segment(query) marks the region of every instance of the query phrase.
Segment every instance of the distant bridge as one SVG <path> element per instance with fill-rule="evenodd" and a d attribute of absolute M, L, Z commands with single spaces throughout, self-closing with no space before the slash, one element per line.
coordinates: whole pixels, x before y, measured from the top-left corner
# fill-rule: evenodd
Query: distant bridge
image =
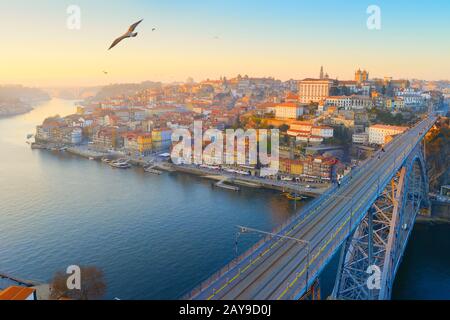
<path fill-rule="evenodd" d="M 341 250 L 339 270 L 332 296 L 335 299 L 390 299 L 392 292 L 392 286 L 416 217 L 420 210 L 429 208 L 428 193 L 428 184 L 421 141 L 436 121 L 436 117 L 431 115 L 403 134 L 396 137 L 385 148 L 385 152 L 381 151 L 342 181 L 341 187 L 335 186 L 305 207 L 300 214 L 291 219 L 221 270 L 210 277 L 184 298 L 207 300 L 216 299 L 255 299 L 268 300 L 301 299 L 316 280 L 329 261 Z M 371 265 L 380 271 L 379 286 L 370 286 L 367 283 L 369 275 L 367 271 Z"/>

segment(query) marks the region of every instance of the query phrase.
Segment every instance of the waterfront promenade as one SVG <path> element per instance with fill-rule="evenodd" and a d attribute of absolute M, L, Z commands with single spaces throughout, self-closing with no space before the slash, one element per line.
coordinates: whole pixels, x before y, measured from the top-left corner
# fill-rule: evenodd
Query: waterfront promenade
<path fill-rule="evenodd" d="M 252 188 L 263 188 L 285 192 L 290 192 L 311 197 L 315 197 L 324 193 L 330 186 L 330 184 L 310 183 L 278 180 L 273 178 L 267 178 L 228 172 L 223 169 L 211 169 L 195 165 L 177 165 L 164 160 L 156 153 L 151 155 L 138 157 L 128 155 L 122 152 L 100 151 L 102 150 L 93 149 L 86 145 L 69 147 L 61 145 L 38 143 L 34 143 L 31 147 L 35 149 L 39 149 L 63 152 L 67 152 L 77 156 L 93 160 L 100 160 L 104 157 L 122 158 L 128 160 L 132 165 L 144 167 L 152 165 L 158 169 L 170 172 L 178 172 L 192 174 L 203 178 L 219 180 L 226 179 L 228 183 L 235 184 Z"/>

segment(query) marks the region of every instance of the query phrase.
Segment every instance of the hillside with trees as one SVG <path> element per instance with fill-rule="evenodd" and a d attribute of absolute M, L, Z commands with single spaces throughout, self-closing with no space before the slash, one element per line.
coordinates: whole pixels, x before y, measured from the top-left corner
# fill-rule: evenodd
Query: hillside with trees
<path fill-rule="evenodd" d="M 440 118 L 439 120 L 426 136 L 426 155 L 430 185 L 430 190 L 437 191 L 439 190 L 440 186 L 449 184 L 449 173 L 450 151 L 450 135 L 449 118 Z"/>

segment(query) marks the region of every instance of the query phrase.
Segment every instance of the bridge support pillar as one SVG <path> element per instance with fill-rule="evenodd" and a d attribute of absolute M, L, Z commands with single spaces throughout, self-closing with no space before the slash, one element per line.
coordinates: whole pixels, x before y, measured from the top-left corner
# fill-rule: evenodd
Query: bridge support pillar
<path fill-rule="evenodd" d="M 335 285 L 332 295 L 332 299 L 367 300 L 379 300 L 390 299 L 392 292 L 392 286 L 417 214 L 429 206 L 427 180 L 421 147 L 419 145 L 402 167 L 387 185 L 359 224 L 354 232 L 346 241 L 343 246 Z"/>
<path fill-rule="evenodd" d="M 316 279 L 313 284 L 309 289 L 300 299 L 301 300 L 320 300 L 321 298 L 321 292 L 319 279 Z"/>

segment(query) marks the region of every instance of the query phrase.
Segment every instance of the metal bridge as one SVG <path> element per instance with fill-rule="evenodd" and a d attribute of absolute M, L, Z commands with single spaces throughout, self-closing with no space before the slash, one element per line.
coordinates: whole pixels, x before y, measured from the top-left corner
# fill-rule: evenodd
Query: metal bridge
<path fill-rule="evenodd" d="M 272 233 L 266 233 L 266 237 L 249 250 L 202 283 L 184 298 L 189 299 L 209 300 L 213 299 L 240 300 L 248 299 L 265 300 L 300 300 L 317 279 L 321 272 L 331 259 L 341 250 L 339 268 L 332 299 L 390 299 L 392 291 L 392 286 L 417 214 L 424 208 L 429 208 L 428 193 L 428 185 L 423 153 L 422 142 L 424 136 L 436 121 L 436 117 L 431 115 L 404 133 L 396 137 L 371 159 L 367 161 L 349 176 L 344 178 L 340 186 L 333 187 Z M 379 281 L 368 285 L 371 270 L 378 270 Z M 242 233 L 256 230 L 241 228 Z"/>

